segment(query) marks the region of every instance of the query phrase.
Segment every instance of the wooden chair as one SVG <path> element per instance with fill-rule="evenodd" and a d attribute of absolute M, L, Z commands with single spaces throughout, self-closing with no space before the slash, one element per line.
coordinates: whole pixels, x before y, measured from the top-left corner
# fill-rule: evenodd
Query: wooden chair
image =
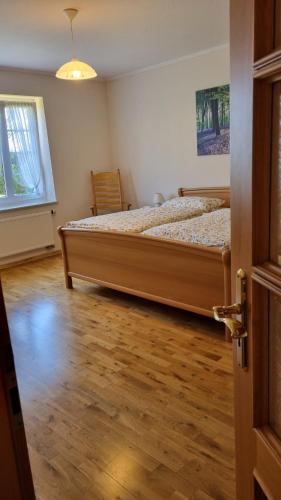
<path fill-rule="evenodd" d="M 131 204 L 126 203 L 123 201 L 122 194 L 120 174 L 120 169 L 113 170 L 115 171 L 101 172 L 95 172 L 91 171 L 91 179 L 93 195 L 93 205 L 91 208 L 93 215 L 95 216 L 101 213 L 108 213 L 121 211 L 130 209 Z"/>

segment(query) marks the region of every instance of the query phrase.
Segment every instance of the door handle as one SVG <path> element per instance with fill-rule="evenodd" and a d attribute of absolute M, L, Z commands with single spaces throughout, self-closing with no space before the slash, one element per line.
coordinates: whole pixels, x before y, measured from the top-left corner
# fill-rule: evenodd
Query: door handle
<path fill-rule="evenodd" d="M 232 315 L 241 315 L 241 310 L 242 308 L 240 303 L 236 303 L 229 306 L 213 306 L 214 316 L 215 320 L 220 322 L 224 322 L 227 327 L 230 331 L 232 338 L 235 339 L 243 338 L 247 336 L 247 332 L 244 325 L 237 319 L 232 317 Z"/>
<path fill-rule="evenodd" d="M 246 305 L 247 291 L 246 274 L 243 269 L 238 269 L 236 276 L 236 298 L 237 302 L 228 306 L 213 306 L 214 317 L 218 322 L 223 322 L 230 331 L 232 339 L 236 341 L 237 365 L 243 368 L 247 368 L 247 356 L 246 350 L 248 333 L 247 330 Z"/>

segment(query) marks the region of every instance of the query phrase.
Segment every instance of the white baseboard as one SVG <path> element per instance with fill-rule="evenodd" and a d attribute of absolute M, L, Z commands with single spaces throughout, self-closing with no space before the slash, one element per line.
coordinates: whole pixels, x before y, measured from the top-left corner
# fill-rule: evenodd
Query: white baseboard
<path fill-rule="evenodd" d="M 0 270 L 3 270 L 11 268 L 17 266 L 47 258 L 48 257 L 52 257 L 57 255 L 61 255 L 61 250 L 53 249 L 49 250 L 45 250 L 40 252 L 34 252 L 31 256 L 30 252 L 28 255 L 23 255 L 11 258 L 3 259 L 0 260 Z"/>

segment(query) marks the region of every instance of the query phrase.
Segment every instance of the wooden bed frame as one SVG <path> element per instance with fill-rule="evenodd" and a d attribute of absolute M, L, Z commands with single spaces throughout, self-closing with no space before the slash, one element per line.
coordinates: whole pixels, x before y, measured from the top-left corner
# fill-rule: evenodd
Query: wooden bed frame
<path fill-rule="evenodd" d="M 230 249 L 223 250 L 216 248 L 165 240 L 144 235 L 131 233 L 102 231 L 59 227 L 58 231 L 61 238 L 66 287 L 73 288 L 72 278 L 78 278 L 117 290 L 207 316 L 212 317 L 213 313 L 212 309 L 213 305 L 230 305 Z M 217 197 L 225 199 L 225 206 L 230 206 L 230 188 L 226 187 L 218 188 L 178 189 L 179 196 L 196 196 Z"/>

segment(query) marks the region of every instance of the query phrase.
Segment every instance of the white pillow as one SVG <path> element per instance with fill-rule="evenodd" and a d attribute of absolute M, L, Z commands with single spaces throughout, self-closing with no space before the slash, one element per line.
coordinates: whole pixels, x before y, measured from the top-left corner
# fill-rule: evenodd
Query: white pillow
<path fill-rule="evenodd" d="M 201 210 L 204 212 L 210 212 L 217 209 L 224 205 L 225 200 L 218 198 L 199 197 L 187 196 L 182 197 L 176 197 L 166 201 L 160 206 L 166 208 L 191 208 L 195 209 L 196 208 Z"/>

